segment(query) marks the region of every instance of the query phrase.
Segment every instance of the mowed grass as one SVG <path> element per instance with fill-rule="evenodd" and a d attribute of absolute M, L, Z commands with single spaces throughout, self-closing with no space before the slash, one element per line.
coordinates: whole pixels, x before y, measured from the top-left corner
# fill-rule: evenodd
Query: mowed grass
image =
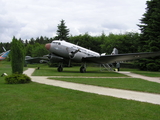
<path fill-rule="evenodd" d="M 139 102 L 130 100 L 126 100 L 112 97 L 99 95 L 88 93 L 72 90 L 46 85 L 36 83 L 32 82 L 28 84 L 22 84 L 12 85 L 4 83 L 4 77 L 0 77 L 0 107 L 1 105 L 0 114 L 0 120 L 57 120 L 160 120 L 160 106 L 148 103 Z M 5 72 L 11 75 L 11 70 L 10 66 L 6 65 L 0 66 L 0 72 Z"/>
<path fill-rule="evenodd" d="M 11 63 L 9 62 L 4 61 L 0 61 L 0 76 L 4 73 L 8 73 L 6 74 L 10 75 L 12 71 L 11 68 Z"/>
<path fill-rule="evenodd" d="M 37 120 L 35 119 L 42 120 L 98 120 L 160 120 L 160 106 L 152 104 L 133 101 L 131 100 L 127 100 L 111 97 L 76 91 L 57 87 L 46 85 L 36 83 L 22 84 L 14 85 L 4 84 L 3 79 L 0 82 L 0 92 L 1 90 L 0 99 L 0 107 L 1 105 L 0 114 L 0 119 L 3 120 Z"/>
<path fill-rule="evenodd" d="M 78 83 L 92 85 L 105 87 L 114 88 L 129 90 L 138 91 L 153 93 L 155 93 L 160 94 L 160 85 L 159 83 L 147 81 L 142 79 L 132 78 L 57 78 L 51 77 L 53 78 L 49 78 L 51 79 L 64 81 Z"/>

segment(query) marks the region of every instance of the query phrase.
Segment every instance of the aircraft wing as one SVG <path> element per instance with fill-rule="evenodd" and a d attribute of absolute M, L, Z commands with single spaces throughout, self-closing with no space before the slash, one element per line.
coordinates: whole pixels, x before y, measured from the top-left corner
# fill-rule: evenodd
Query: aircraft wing
<path fill-rule="evenodd" d="M 109 55 L 101 56 L 87 57 L 82 59 L 82 61 L 89 62 L 97 63 L 101 64 L 106 63 L 112 63 L 122 61 L 132 60 L 136 59 L 145 58 L 149 57 L 160 56 L 160 52 L 148 52 L 144 53 L 135 53 L 121 54 Z"/>

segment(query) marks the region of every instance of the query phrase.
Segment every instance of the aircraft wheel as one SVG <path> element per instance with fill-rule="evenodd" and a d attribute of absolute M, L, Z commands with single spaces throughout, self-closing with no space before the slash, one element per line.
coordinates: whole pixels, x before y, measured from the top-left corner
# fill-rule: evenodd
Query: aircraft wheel
<path fill-rule="evenodd" d="M 80 70 L 81 73 L 85 73 L 86 72 L 86 68 L 85 67 L 81 67 Z"/>
<path fill-rule="evenodd" d="M 57 70 L 59 71 L 57 72 L 62 72 L 63 71 L 63 67 L 61 66 L 59 66 Z"/>

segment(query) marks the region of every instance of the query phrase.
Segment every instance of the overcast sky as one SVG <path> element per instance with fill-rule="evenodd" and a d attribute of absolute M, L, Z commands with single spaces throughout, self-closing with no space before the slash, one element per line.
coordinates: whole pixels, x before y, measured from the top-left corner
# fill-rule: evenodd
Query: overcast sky
<path fill-rule="evenodd" d="M 101 35 L 103 31 L 107 35 L 110 33 L 118 34 L 128 32 L 138 32 L 139 28 L 136 24 L 139 24 L 142 16 L 145 13 L 146 3 L 147 0 L 0 0 L 0 42 L 11 42 L 13 35 L 17 38 L 21 38 L 24 40 L 32 38 L 36 38 L 41 36 L 52 37 L 56 36 L 57 25 L 60 24 L 61 19 L 65 20 L 65 24 L 70 30 L 70 34 L 74 36 L 74 35 L 85 34 L 87 31 L 91 35 Z"/>

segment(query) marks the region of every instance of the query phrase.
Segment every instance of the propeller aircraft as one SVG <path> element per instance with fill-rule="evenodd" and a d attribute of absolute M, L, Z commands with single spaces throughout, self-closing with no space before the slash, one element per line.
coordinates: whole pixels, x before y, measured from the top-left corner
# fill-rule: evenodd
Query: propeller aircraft
<path fill-rule="evenodd" d="M 56 41 L 52 41 L 52 42 L 45 45 L 45 48 L 50 51 L 50 55 L 49 53 L 48 57 L 51 62 L 58 62 L 59 64 L 58 69 L 56 69 L 60 72 L 64 71 L 63 70 L 63 63 L 66 61 L 68 61 L 70 65 L 71 60 L 72 61 L 77 62 L 81 62 L 82 64 L 80 68 L 80 72 L 83 73 L 87 72 L 86 71 L 86 63 L 93 62 L 91 63 L 104 64 L 114 63 L 117 62 L 124 61 L 137 59 L 149 57 L 160 56 L 160 52 L 150 52 L 138 53 L 134 53 L 118 54 L 118 50 L 116 49 L 117 48 L 113 49 L 113 53 L 111 53 L 111 55 L 100 54 L 91 50 L 85 48 L 71 43 L 67 42 L 63 40 L 54 40 Z"/>

